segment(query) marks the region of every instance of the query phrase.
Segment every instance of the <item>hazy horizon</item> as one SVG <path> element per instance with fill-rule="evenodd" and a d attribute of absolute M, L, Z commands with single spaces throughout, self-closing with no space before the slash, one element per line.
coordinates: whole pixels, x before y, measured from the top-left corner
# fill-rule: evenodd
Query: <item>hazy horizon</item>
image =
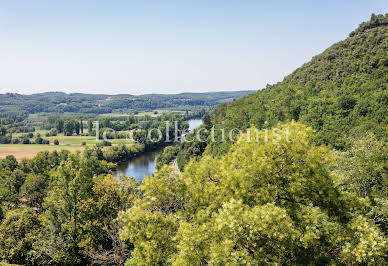
<path fill-rule="evenodd" d="M 55 93 L 76 94 L 82 94 L 103 95 L 113 96 L 120 95 L 132 95 L 136 96 L 151 95 L 155 94 L 158 95 L 170 95 L 187 94 L 191 94 L 212 93 L 220 93 L 229 92 L 231 93 L 236 92 L 240 92 L 249 91 L 254 92 L 258 90 L 246 90 L 242 89 L 242 90 L 229 90 L 221 91 L 223 90 L 208 91 L 192 92 L 194 91 L 175 92 L 177 93 L 172 92 L 168 92 L 164 93 L 163 92 L 157 93 L 140 93 L 136 94 L 126 93 L 108 93 L 88 92 L 80 92 L 76 91 L 72 92 L 57 91 L 53 90 L 54 91 L 47 91 L 28 93 L 13 92 L 9 91 L 1 92 L 0 90 L 0 94 L 14 93 L 24 95 L 30 95 L 44 93 Z"/>
<path fill-rule="evenodd" d="M 369 20 L 371 14 L 387 13 L 388 1 L 377 0 L 373 1 L 325 1 L 320 3 L 307 1 L 290 2 L 280 1 L 270 3 L 262 1 L 233 2 L 219 1 L 197 1 L 193 3 L 186 1 L 152 1 L 145 3 L 130 1 L 105 2 L 101 1 L 33 1 L 0 1 L 0 42 L 2 46 L 0 53 L 0 93 L 11 92 L 25 94 L 58 91 L 70 93 L 117 94 L 174 94 L 188 92 L 203 92 L 256 90 L 280 81 L 288 74 L 336 42 L 345 39 L 361 22 Z"/>

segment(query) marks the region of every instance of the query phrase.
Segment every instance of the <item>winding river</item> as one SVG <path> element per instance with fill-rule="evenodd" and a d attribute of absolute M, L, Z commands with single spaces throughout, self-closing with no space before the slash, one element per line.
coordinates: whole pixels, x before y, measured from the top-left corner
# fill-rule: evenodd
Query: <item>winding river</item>
<path fill-rule="evenodd" d="M 155 173 L 156 162 L 155 161 L 158 154 L 162 152 L 162 149 L 159 150 L 145 153 L 135 158 L 133 158 L 126 162 L 118 165 L 117 170 L 114 176 L 118 176 L 119 174 L 123 174 L 127 176 L 134 177 L 138 181 L 143 180 L 145 176 Z M 198 127 L 202 124 L 202 119 L 192 119 L 188 120 L 189 126 L 189 132 Z"/>

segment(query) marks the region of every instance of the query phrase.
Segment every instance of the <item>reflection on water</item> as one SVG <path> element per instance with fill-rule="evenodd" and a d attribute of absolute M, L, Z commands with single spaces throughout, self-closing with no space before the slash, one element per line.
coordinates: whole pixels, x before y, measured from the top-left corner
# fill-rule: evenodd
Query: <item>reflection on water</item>
<path fill-rule="evenodd" d="M 187 130 L 191 131 L 198 127 L 202 124 L 202 120 L 200 119 L 192 119 L 188 121 L 189 125 L 189 129 Z"/>
<path fill-rule="evenodd" d="M 115 175 L 123 174 L 130 177 L 134 177 L 138 181 L 143 180 L 145 176 L 155 173 L 156 162 L 155 161 L 158 154 L 162 152 L 162 149 L 155 151 L 151 152 L 147 152 L 129 160 L 126 162 L 118 165 Z M 189 132 L 196 128 L 202 124 L 202 119 L 193 119 L 188 121 L 189 125 Z"/>
<path fill-rule="evenodd" d="M 155 173 L 155 168 L 156 164 L 155 160 L 157 156 L 157 154 L 161 152 L 163 150 L 157 150 L 159 151 L 147 152 L 119 165 L 118 165 L 116 174 L 114 175 L 116 176 L 119 174 L 123 174 L 130 177 L 134 177 L 137 181 L 140 181 L 144 179 L 144 177 L 149 175 Z"/>

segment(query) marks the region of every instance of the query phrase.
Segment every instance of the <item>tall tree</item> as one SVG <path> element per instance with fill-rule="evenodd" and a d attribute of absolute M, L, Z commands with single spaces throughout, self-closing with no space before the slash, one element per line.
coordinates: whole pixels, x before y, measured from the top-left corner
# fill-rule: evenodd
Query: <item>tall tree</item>
<path fill-rule="evenodd" d="M 76 135 L 79 135 L 80 131 L 80 122 L 76 120 L 73 120 L 74 128 Z"/>
<path fill-rule="evenodd" d="M 56 122 L 56 128 L 60 134 L 61 133 L 62 133 L 64 129 L 64 121 L 62 119 L 58 119 Z"/>
<path fill-rule="evenodd" d="M 83 122 L 81 118 L 80 123 L 80 131 L 82 135 L 84 133 L 83 128 Z"/>
<path fill-rule="evenodd" d="M 74 121 L 72 120 L 65 120 L 64 124 L 64 128 L 63 131 L 65 136 L 69 136 L 73 135 L 74 129 L 75 129 L 74 125 Z"/>
<path fill-rule="evenodd" d="M 90 135 L 93 129 L 93 121 L 89 119 L 88 122 L 88 131 L 89 135 Z"/>
<path fill-rule="evenodd" d="M 61 165 L 51 176 L 52 182 L 49 189 L 48 195 L 44 202 L 44 207 L 46 211 L 43 215 L 44 226 L 47 233 L 38 246 L 49 246 L 46 255 L 57 260 L 56 263 L 64 264 L 79 264 L 85 262 L 86 258 L 80 249 L 79 245 L 80 239 L 79 231 L 80 207 L 83 200 L 89 197 L 92 190 L 94 173 L 90 159 L 84 158 L 77 154 L 71 154 L 66 163 Z"/>

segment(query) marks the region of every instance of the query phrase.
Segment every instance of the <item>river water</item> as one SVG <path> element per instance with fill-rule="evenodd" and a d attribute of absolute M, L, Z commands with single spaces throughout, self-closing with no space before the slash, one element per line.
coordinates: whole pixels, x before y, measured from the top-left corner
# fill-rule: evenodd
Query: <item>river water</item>
<path fill-rule="evenodd" d="M 162 152 L 163 148 L 159 150 L 150 152 L 147 152 L 129 160 L 126 162 L 118 165 L 115 175 L 123 174 L 127 176 L 134 177 L 138 181 L 143 180 L 145 176 L 155 173 L 156 162 L 155 161 L 158 154 Z M 198 127 L 202 124 L 202 119 L 193 119 L 188 121 L 189 125 L 189 132 Z"/>

